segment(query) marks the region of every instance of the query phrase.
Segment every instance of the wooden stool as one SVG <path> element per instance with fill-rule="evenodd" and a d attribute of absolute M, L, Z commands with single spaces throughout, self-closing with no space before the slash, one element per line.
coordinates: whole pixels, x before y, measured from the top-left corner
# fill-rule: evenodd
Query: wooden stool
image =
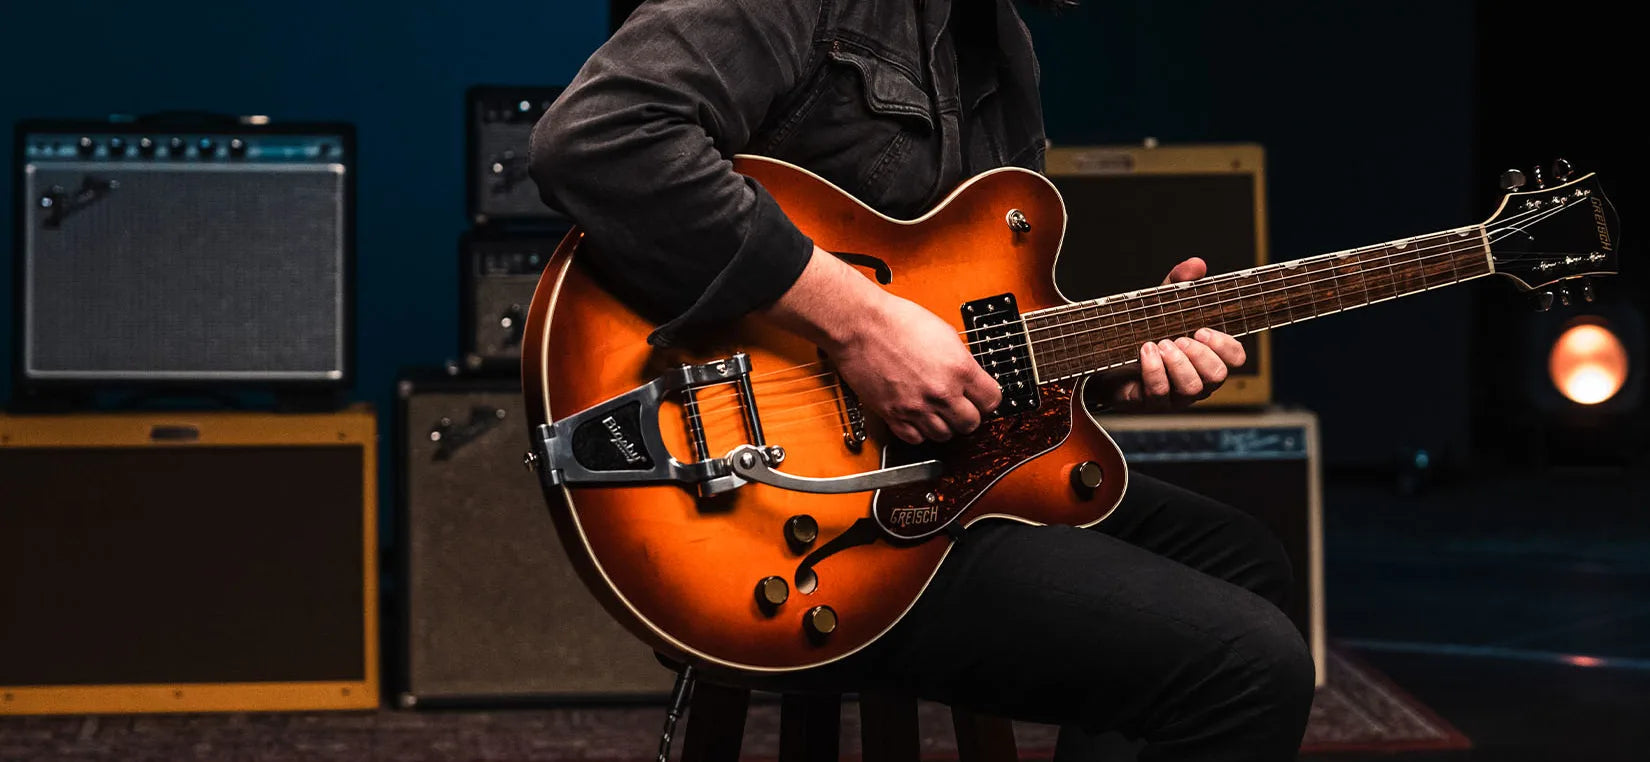
<path fill-rule="evenodd" d="M 751 690 L 698 681 L 693 689 L 682 750 L 682 762 L 738 762 Z M 781 695 L 781 722 L 779 762 L 836 762 L 839 757 L 841 694 L 785 693 Z M 916 699 L 875 694 L 859 694 L 863 762 L 917 762 L 920 746 Z M 952 713 L 960 762 L 1018 762 L 1011 721 L 984 716 L 953 707 Z"/>

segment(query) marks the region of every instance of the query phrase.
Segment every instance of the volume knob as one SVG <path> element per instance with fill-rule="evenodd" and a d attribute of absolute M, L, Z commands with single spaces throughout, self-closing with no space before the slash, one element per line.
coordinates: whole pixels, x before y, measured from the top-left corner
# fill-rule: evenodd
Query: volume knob
<path fill-rule="evenodd" d="M 1080 494 L 1086 496 L 1090 495 L 1101 486 L 1104 478 L 1104 472 L 1100 465 L 1093 461 L 1084 461 L 1073 466 L 1070 473 L 1071 486 Z"/>
<path fill-rule="evenodd" d="M 817 539 L 819 528 L 817 521 L 810 515 L 803 514 L 790 517 L 784 524 L 784 533 L 787 541 L 794 547 L 799 549 L 810 545 Z"/>
<path fill-rule="evenodd" d="M 771 611 L 788 600 L 789 588 L 785 580 L 777 576 L 768 576 L 758 582 L 755 592 L 758 605 L 765 611 Z"/>
<path fill-rule="evenodd" d="M 830 635 L 838 627 L 838 617 L 831 607 L 822 605 L 810 609 L 804 616 L 804 626 L 810 636 L 820 639 Z"/>

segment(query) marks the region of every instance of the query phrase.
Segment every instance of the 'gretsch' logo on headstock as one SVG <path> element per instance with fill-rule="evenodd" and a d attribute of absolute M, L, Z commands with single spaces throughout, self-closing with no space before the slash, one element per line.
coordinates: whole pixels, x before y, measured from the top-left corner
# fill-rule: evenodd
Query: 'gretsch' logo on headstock
<path fill-rule="evenodd" d="M 1607 218 L 1603 201 L 1595 196 L 1590 199 L 1594 209 L 1594 220 L 1601 246 L 1605 252 L 1614 251 Z"/>

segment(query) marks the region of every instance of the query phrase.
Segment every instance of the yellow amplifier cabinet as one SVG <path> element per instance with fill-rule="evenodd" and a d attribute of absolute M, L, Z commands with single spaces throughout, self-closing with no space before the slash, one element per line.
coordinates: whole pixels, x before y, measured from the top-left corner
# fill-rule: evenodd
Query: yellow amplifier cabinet
<path fill-rule="evenodd" d="M 1064 196 L 1068 214 L 1066 235 L 1054 278 L 1066 297 L 1081 301 L 1158 285 L 1175 264 L 1195 255 L 1207 261 L 1211 276 L 1246 269 L 1268 263 L 1264 149 L 1256 143 L 1161 145 L 1150 142 L 1140 145 L 1055 146 L 1048 151 L 1046 173 Z M 1263 406 L 1272 402 L 1271 338 L 1266 332 L 1242 338 L 1250 360 L 1234 372 L 1222 388 L 1198 406 Z"/>
<path fill-rule="evenodd" d="M 369 407 L 315 414 L 165 412 L 0 416 L 0 714 L 44 714 L 361 709 L 379 706 L 376 469 L 376 422 Z"/>

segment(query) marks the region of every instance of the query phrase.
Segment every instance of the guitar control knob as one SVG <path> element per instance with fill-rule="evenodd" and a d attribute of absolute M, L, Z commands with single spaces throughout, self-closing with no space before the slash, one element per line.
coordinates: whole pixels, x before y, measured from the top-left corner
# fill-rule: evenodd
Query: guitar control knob
<path fill-rule="evenodd" d="M 789 587 L 785 580 L 778 576 L 768 576 L 758 582 L 755 592 L 757 602 L 759 607 L 766 612 L 771 612 L 787 600 L 789 595 Z"/>
<path fill-rule="evenodd" d="M 822 605 L 810 609 L 804 616 L 804 627 L 810 636 L 816 639 L 821 639 L 830 635 L 838 626 L 838 617 L 831 607 Z"/>
<path fill-rule="evenodd" d="M 1086 497 L 1090 495 L 1101 486 L 1104 476 L 1103 470 L 1099 464 L 1093 461 L 1084 461 L 1072 467 L 1070 473 L 1070 479 L 1072 487 L 1080 495 Z"/>
<path fill-rule="evenodd" d="M 790 517 L 784 524 L 784 532 L 787 542 L 797 549 L 810 545 L 817 539 L 819 528 L 817 521 L 809 515 L 804 514 Z"/>

